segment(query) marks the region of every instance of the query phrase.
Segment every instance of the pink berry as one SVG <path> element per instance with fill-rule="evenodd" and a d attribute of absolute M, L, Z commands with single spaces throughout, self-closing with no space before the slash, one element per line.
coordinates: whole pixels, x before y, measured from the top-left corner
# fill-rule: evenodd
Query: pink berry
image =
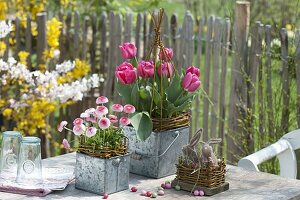
<path fill-rule="evenodd" d="M 162 190 L 160 190 L 156 193 L 160 196 L 163 196 L 164 195 L 164 191 Z"/>
<path fill-rule="evenodd" d="M 199 196 L 199 191 L 197 190 L 194 191 L 194 196 Z"/>
<path fill-rule="evenodd" d="M 103 196 L 103 199 L 108 199 L 109 195 L 105 193 Z"/>
<path fill-rule="evenodd" d="M 147 197 L 151 197 L 152 193 L 153 192 L 147 191 L 146 194 Z"/>
<path fill-rule="evenodd" d="M 204 191 L 200 190 L 199 191 L 199 196 L 204 196 Z"/>
<path fill-rule="evenodd" d="M 162 188 L 165 188 L 165 184 L 163 182 L 161 185 Z"/>
<path fill-rule="evenodd" d="M 170 183 L 166 183 L 168 184 L 165 184 L 165 189 L 171 189 L 172 187 Z"/>
<path fill-rule="evenodd" d="M 147 192 L 145 190 L 141 190 L 141 195 L 143 196 L 147 196 Z"/>
<path fill-rule="evenodd" d="M 138 188 L 137 190 L 137 187 L 132 187 L 131 190 L 131 192 L 137 192 Z"/>

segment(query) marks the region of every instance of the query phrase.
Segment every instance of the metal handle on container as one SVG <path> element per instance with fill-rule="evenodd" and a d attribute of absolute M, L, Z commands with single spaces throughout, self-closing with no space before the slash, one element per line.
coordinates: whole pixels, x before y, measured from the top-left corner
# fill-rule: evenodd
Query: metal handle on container
<path fill-rule="evenodd" d="M 179 131 L 175 131 L 176 135 L 177 134 L 173 141 L 170 144 L 166 149 L 164 152 L 159 155 L 156 156 L 152 155 L 148 155 L 141 153 L 137 153 L 136 151 L 132 153 L 131 158 L 137 160 L 141 160 L 143 156 L 144 157 L 156 157 L 158 158 L 164 155 L 170 148 L 178 138 L 180 134 L 180 132 Z"/>
<path fill-rule="evenodd" d="M 121 162 L 121 160 L 122 159 L 118 158 L 112 161 L 112 165 L 113 165 L 117 167 L 119 167 L 119 166 Z"/>

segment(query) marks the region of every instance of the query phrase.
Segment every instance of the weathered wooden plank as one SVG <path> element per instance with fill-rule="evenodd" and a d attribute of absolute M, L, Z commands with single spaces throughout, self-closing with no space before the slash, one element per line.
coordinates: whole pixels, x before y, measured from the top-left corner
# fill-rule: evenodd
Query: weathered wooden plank
<path fill-rule="evenodd" d="M 186 33 L 187 25 L 187 18 L 188 12 L 186 12 L 181 30 L 180 31 L 180 44 L 179 53 L 178 57 L 179 56 L 177 60 L 178 60 L 178 68 L 181 69 L 184 65 L 186 62 L 185 63 L 186 57 L 186 53 L 185 55 L 186 49 L 186 39 L 187 41 L 186 37 L 187 31 Z"/>
<path fill-rule="evenodd" d="M 59 49 L 60 53 L 59 58 L 59 62 L 61 63 L 66 59 L 64 58 L 66 54 L 65 49 L 65 40 L 64 42 L 65 36 L 64 32 L 65 28 L 65 24 L 63 23 L 64 21 L 64 15 L 62 11 L 60 11 L 59 14 L 59 21 L 63 22 L 62 23 L 61 33 L 59 39 Z"/>
<path fill-rule="evenodd" d="M 71 30 L 72 14 L 70 11 L 67 15 L 65 22 L 66 26 L 66 35 L 65 52 L 66 52 L 65 59 L 67 60 L 75 57 L 74 56 L 73 54 L 72 56 L 72 50 L 71 52 L 72 46 L 72 44 L 76 44 L 74 43 L 75 41 L 75 37 L 73 42 Z M 76 30 L 75 33 L 76 35 L 76 32 L 80 32 L 78 30 L 80 29 L 74 29 Z"/>
<path fill-rule="evenodd" d="M 264 86 L 263 87 L 264 82 L 263 73 L 264 69 L 262 63 L 262 47 L 263 29 L 263 25 L 261 24 L 258 25 L 258 33 L 257 37 L 258 37 L 256 52 L 256 56 L 258 60 L 258 66 L 257 64 L 258 70 L 258 94 L 259 104 L 258 109 L 259 107 L 259 133 L 263 135 L 265 134 L 265 128 L 264 130 L 265 123 L 264 110 L 264 90 L 263 92 Z M 251 153 L 254 152 L 254 138 L 253 140 L 254 135 L 253 133 L 252 137 L 248 137 L 251 138 L 252 138 L 252 140 L 248 146 L 248 147 L 252 149 L 248 149 Z"/>
<path fill-rule="evenodd" d="M 25 38 L 25 47 L 26 53 L 27 51 L 30 55 L 27 58 L 27 65 L 30 70 L 32 66 L 30 57 L 32 49 L 32 42 L 31 25 L 31 16 L 29 15 L 27 15 L 26 21 Z"/>
<path fill-rule="evenodd" d="M 262 27 L 261 22 L 257 21 L 251 32 L 251 46 L 249 56 L 249 66 L 247 71 L 248 75 L 247 84 L 247 100 L 248 110 L 247 114 L 249 115 L 248 119 L 249 119 L 245 125 L 247 126 L 246 128 L 248 136 L 247 140 L 248 148 L 252 153 L 254 149 L 254 129 L 253 129 L 255 117 L 254 119 L 255 107 L 256 86 L 258 85 L 258 92 L 260 97 L 258 98 L 263 98 L 262 89 L 262 70 L 261 59 L 262 37 Z M 260 72 L 260 78 L 258 84 L 257 83 L 258 69 Z M 259 112 L 261 112 L 260 109 Z"/>
<path fill-rule="evenodd" d="M 161 35 L 163 43 L 165 47 L 170 48 L 170 41 L 169 43 L 170 36 L 169 23 L 167 14 L 165 12 L 162 23 Z"/>
<path fill-rule="evenodd" d="M 289 124 L 288 126 L 290 114 L 289 106 L 290 100 L 290 91 L 289 84 L 290 86 L 289 73 L 288 54 L 288 40 L 287 31 L 284 27 L 280 30 L 281 48 L 282 68 L 282 103 L 281 124 L 281 130 L 286 133 L 288 132 Z"/>
<path fill-rule="evenodd" d="M 123 28 L 122 19 L 122 15 L 120 14 L 118 14 L 116 15 L 115 16 L 114 26 L 115 34 L 113 35 L 114 39 L 114 46 L 112 47 L 114 50 L 114 57 L 112 65 L 110 69 L 112 70 L 112 74 L 114 75 L 115 68 L 123 61 L 123 59 L 119 50 L 116 50 L 121 43 L 122 45 L 122 26 Z M 113 100 L 116 102 L 121 102 L 121 98 L 118 94 L 116 87 L 113 87 Z M 112 77 L 114 77 L 114 81 L 113 86 L 115 86 L 117 80 L 115 76 Z"/>
<path fill-rule="evenodd" d="M 47 17 L 46 13 L 42 12 L 44 13 L 38 13 L 37 16 L 37 28 L 38 32 L 37 39 L 37 70 L 39 65 L 44 63 L 43 57 L 43 53 L 47 45 L 46 34 L 46 23 Z"/>
<path fill-rule="evenodd" d="M 226 97 L 225 99 L 226 90 L 227 64 L 230 41 L 230 20 L 226 19 L 223 26 L 222 51 L 221 49 L 222 59 L 221 63 L 222 67 L 220 85 L 220 91 L 219 110 L 219 115 L 220 119 L 219 124 L 219 136 L 222 140 L 222 141 L 219 148 L 219 152 L 222 158 L 223 154 L 224 146 L 225 135 L 224 132 L 225 126 L 226 106 Z"/>
<path fill-rule="evenodd" d="M 74 15 L 74 31 L 75 29 L 74 34 L 74 52 L 73 59 L 78 58 L 79 58 L 79 50 L 80 46 L 79 44 L 80 40 L 79 36 L 80 30 L 80 24 L 79 13 L 77 10 Z"/>
<path fill-rule="evenodd" d="M 96 57 L 97 41 L 97 18 L 96 13 L 93 13 L 91 19 L 92 36 L 92 42 L 90 48 L 90 59 L 91 69 L 92 73 L 96 73 Z"/>
<path fill-rule="evenodd" d="M 265 38 L 266 44 L 266 88 L 267 111 L 268 115 L 268 134 L 271 136 L 275 135 L 274 134 L 274 125 L 273 106 L 272 87 L 272 74 L 271 55 L 271 25 L 266 25 L 265 28 L 266 40 Z"/>
<path fill-rule="evenodd" d="M 115 33 L 114 29 L 114 22 L 115 24 L 114 18 L 114 14 L 115 13 L 111 12 L 109 14 L 109 33 L 110 31 L 109 37 L 108 56 L 108 64 L 107 71 L 105 79 L 105 93 L 103 94 L 109 98 L 113 97 L 112 96 L 112 86 L 114 82 L 114 75 L 112 67 L 113 67 L 113 59 L 115 59 L 113 54 L 115 50 L 116 49 L 113 49 L 115 45 L 114 44 L 114 40 L 113 33 Z"/>
<path fill-rule="evenodd" d="M 202 69 L 201 66 L 202 53 L 203 41 L 202 43 L 203 35 L 203 29 L 205 21 L 205 18 L 203 17 L 201 17 L 199 24 L 198 30 L 197 43 L 196 61 L 196 67 Z M 195 98 L 195 105 L 194 109 L 195 117 L 193 124 L 193 129 L 194 131 L 198 130 L 199 126 L 200 109 L 200 97 L 198 94 Z"/>
<path fill-rule="evenodd" d="M 187 12 L 187 18 L 186 33 L 186 47 L 185 51 L 186 55 L 186 61 L 183 66 L 184 67 L 192 66 L 193 65 L 194 47 L 194 20 L 193 15 L 189 12 Z"/>
<path fill-rule="evenodd" d="M 10 42 L 9 44 L 10 33 L 8 33 L 4 39 L 4 40 L 6 47 L 5 51 L 4 52 L 3 58 L 6 62 L 7 61 L 9 52 L 9 48 Z M 6 20 L 6 23 L 8 23 L 8 20 Z"/>
<path fill-rule="evenodd" d="M 106 44 L 107 42 L 107 35 L 106 37 L 107 31 L 107 16 L 106 12 L 104 12 L 101 14 L 101 18 L 100 22 L 99 27 L 101 33 L 100 44 L 101 45 L 100 48 L 100 70 L 99 68 L 100 77 L 105 77 L 105 73 L 107 73 L 107 61 L 108 63 L 107 50 Z M 100 83 L 100 88 L 99 88 L 101 96 L 103 93 L 104 95 L 104 84 L 102 83 Z"/>
<path fill-rule="evenodd" d="M 296 69 L 297 89 L 297 118 L 298 128 L 300 128 L 300 30 L 297 30 L 295 36 L 295 41 L 296 53 L 295 57 Z"/>
<path fill-rule="evenodd" d="M 208 127 L 209 119 L 208 121 L 209 113 L 209 99 L 210 79 L 211 62 L 212 50 L 212 38 L 213 28 L 214 18 L 215 17 L 211 16 L 208 21 L 207 28 L 208 26 L 207 30 L 205 52 L 205 59 L 204 74 L 205 72 L 204 79 L 204 88 L 203 88 L 207 95 L 204 96 L 203 118 L 203 138 L 206 142 L 209 136 L 208 134 L 209 132 Z"/>
<path fill-rule="evenodd" d="M 87 44 L 88 46 L 87 41 L 88 28 L 89 24 L 89 17 L 87 16 L 85 16 L 83 23 L 82 39 L 82 50 L 81 59 L 86 60 L 87 56 Z"/>
<path fill-rule="evenodd" d="M 219 84 L 220 70 L 220 62 L 221 44 L 221 40 L 222 32 L 221 34 L 222 26 L 222 19 L 219 17 L 217 17 L 214 24 L 213 49 L 213 74 L 212 79 L 213 77 L 212 84 L 212 98 L 211 115 L 210 134 L 211 138 L 215 138 L 218 136 L 217 131 L 218 116 L 219 110 L 218 112 L 219 106 L 219 88 L 220 82 Z"/>
<path fill-rule="evenodd" d="M 147 49 L 149 44 L 149 40 L 148 33 L 149 35 L 148 27 L 149 29 L 148 22 L 149 24 L 148 19 L 148 14 L 146 11 L 143 16 L 144 16 L 143 19 L 143 58 L 145 59 L 147 56 Z"/>
<path fill-rule="evenodd" d="M 15 56 L 16 58 L 18 54 L 20 50 L 21 52 L 21 33 L 20 18 L 17 16 L 15 19 L 15 38 L 16 42 L 15 47 Z"/>
<path fill-rule="evenodd" d="M 177 14 L 173 14 L 171 17 L 170 28 L 171 46 L 173 50 L 173 61 L 174 65 L 178 68 L 178 58 L 179 52 L 178 43 L 178 23 Z"/>
<path fill-rule="evenodd" d="M 131 42 L 132 34 L 132 22 L 133 18 L 132 13 L 127 13 L 125 17 L 124 30 L 124 42 Z M 137 19 L 137 24 L 141 22 L 139 21 L 142 19 Z"/>
<path fill-rule="evenodd" d="M 141 32 L 143 20 L 143 15 L 140 13 L 138 13 L 137 17 L 136 28 L 135 37 L 136 35 L 135 39 L 135 43 L 137 48 L 137 58 L 140 58 L 141 56 Z M 124 42 L 129 41 L 131 41 L 125 38 L 124 37 Z M 130 30 L 129 30 L 130 32 L 132 31 Z M 125 27 L 127 26 L 126 24 Z"/>
<path fill-rule="evenodd" d="M 245 77 L 245 50 L 247 47 L 247 42 L 250 17 L 250 3 L 245 1 L 237 1 L 235 9 L 235 20 L 233 34 L 233 62 L 231 72 L 231 86 L 229 107 L 228 128 L 229 128 L 227 136 L 227 158 L 230 162 L 234 163 L 238 161 L 239 157 L 245 155 L 244 149 L 241 147 L 239 148 L 241 141 L 246 138 L 244 131 L 239 122 L 244 119 L 246 111 L 245 112 L 246 104 L 246 85 L 244 77 Z"/>

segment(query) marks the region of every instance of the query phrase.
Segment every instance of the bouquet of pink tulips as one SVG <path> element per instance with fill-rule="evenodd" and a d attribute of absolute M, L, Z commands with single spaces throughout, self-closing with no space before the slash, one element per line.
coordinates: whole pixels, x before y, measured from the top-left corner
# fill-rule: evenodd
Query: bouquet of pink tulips
<path fill-rule="evenodd" d="M 136 113 L 130 115 L 130 118 L 134 127 L 137 131 L 139 138 L 143 140 L 147 139 L 151 134 L 153 127 L 152 119 L 157 118 L 163 119 L 176 117 L 188 111 L 195 96 L 196 92 L 200 85 L 200 72 L 199 68 L 192 66 L 180 72 L 175 68 L 172 62 L 173 50 L 169 48 L 160 48 L 158 54 L 159 60 L 142 60 L 138 61 L 136 57 L 137 47 L 132 43 L 125 43 L 120 46 L 119 45 L 124 62 L 117 66 L 115 73 L 118 81 L 117 86 L 118 93 L 122 96 L 126 103 L 130 103 L 136 107 L 137 111 Z"/>
<path fill-rule="evenodd" d="M 125 126 L 130 124 L 130 121 L 128 117 L 129 114 L 133 114 L 135 111 L 135 107 L 129 104 L 123 106 L 120 104 L 114 104 L 110 107 L 114 114 L 109 114 L 109 109 L 104 105 L 109 102 L 108 98 L 104 96 L 101 96 L 96 99 L 96 104 L 99 105 L 95 108 L 88 108 L 85 112 L 81 113 L 79 118 L 76 118 L 73 122 L 73 128 L 71 129 L 67 128 L 68 121 L 62 121 L 58 127 L 58 131 L 61 132 L 65 129 L 72 132 L 77 136 L 80 136 L 80 145 L 89 146 L 100 148 L 107 148 L 114 149 L 119 147 L 123 145 L 124 137 L 122 130 L 119 126 Z M 62 143 L 65 148 L 67 149 L 71 148 L 69 143 L 65 138 Z M 117 118 L 123 114 L 119 119 Z"/>

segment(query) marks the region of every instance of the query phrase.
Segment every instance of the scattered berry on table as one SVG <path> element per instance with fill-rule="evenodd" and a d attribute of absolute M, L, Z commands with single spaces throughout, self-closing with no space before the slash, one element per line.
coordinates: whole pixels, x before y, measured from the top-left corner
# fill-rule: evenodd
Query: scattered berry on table
<path fill-rule="evenodd" d="M 131 187 L 131 192 L 137 192 L 138 188 L 137 190 L 137 187 Z"/>
<path fill-rule="evenodd" d="M 166 183 L 168 184 L 165 184 L 165 189 L 171 189 L 172 187 L 170 183 Z"/>
<path fill-rule="evenodd" d="M 199 190 L 199 196 L 204 196 L 205 193 L 203 192 L 205 191 Z"/>
<path fill-rule="evenodd" d="M 157 193 L 153 192 L 151 196 L 151 198 L 156 198 L 157 197 Z"/>
<path fill-rule="evenodd" d="M 159 196 L 163 196 L 164 195 L 164 191 L 162 190 L 160 190 L 157 192 Z"/>
<path fill-rule="evenodd" d="M 199 196 L 199 191 L 197 190 L 194 191 L 194 196 Z"/>
<path fill-rule="evenodd" d="M 179 191 L 181 189 L 179 185 L 177 185 L 176 184 L 175 189 Z"/>
<path fill-rule="evenodd" d="M 162 187 L 158 187 L 157 190 L 159 191 L 160 190 L 164 190 L 164 188 Z"/>
<path fill-rule="evenodd" d="M 147 196 L 147 191 L 143 190 L 141 190 L 141 195 L 146 196 Z"/>
<path fill-rule="evenodd" d="M 147 197 L 151 197 L 152 193 L 153 192 L 148 191 L 146 194 Z"/>
<path fill-rule="evenodd" d="M 163 182 L 161 185 L 162 188 L 165 188 L 165 184 Z"/>
<path fill-rule="evenodd" d="M 105 193 L 103 196 L 103 199 L 108 199 L 109 195 Z"/>

